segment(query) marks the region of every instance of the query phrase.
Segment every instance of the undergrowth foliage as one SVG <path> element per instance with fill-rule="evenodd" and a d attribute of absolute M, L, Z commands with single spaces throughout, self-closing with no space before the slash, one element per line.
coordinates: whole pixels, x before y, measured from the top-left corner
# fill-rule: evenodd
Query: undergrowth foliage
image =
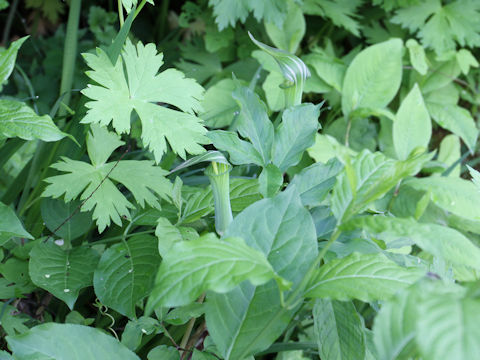
<path fill-rule="evenodd" d="M 5 21 L 0 58 L 0 327 L 0 359 L 194 359 L 362 360 L 425 359 L 477 359 L 480 352 L 480 177 L 477 154 L 479 92 L 480 2 L 473 0 L 263 0 L 138 1 L 82 2 L 0 0 L 0 18 Z M 15 16 L 36 19 L 24 28 L 16 24 Z"/>

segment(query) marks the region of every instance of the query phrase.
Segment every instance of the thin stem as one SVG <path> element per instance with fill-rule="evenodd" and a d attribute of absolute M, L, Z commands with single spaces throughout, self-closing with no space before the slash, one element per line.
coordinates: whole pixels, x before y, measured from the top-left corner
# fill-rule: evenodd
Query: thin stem
<path fill-rule="evenodd" d="M 2 42 L 3 43 L 5 47 L 7 47 L 7 43 L 10 35 L 10 31 L 13 23 L 13 21 L 18 4 L 18 0 L 14 0 L 12 4 L 11 5 L 3 33 Z"/>
<path fill-rule="evenodd" d="M 123 8 L 122 2 L 123 1 L 119 0 L 117 2 L 118 13 L 119 17 L 120 27 L 122 27 L 124 23 L 124 19 Z"/>
<path fill-rule="evenodd" d="M 196 319 L 195 317 L 192 317 L 189 322 L 187 326 L 186 330 L 180 344 L 180 348 L 188 351 L 188 347 L 187 349 L 186 347 L 189 341 L 190 336 L 194 326 Z M 206 295 L 204 292 L 199 298 L 197 302 L 199 303 L 203 303 Z M 187 351 L 182 351 L 181 358 L 182 359 L 183 359 L 186 352 Z"/>
<path fill-rule="evenodd" d="M 146 0 L 142 0 L 142 1 L 138 7 L 135 11 L 134 15 L 134 19 L 136 18 L 142 9 L 145 5 L 146 4 Z"/>
<path fill-rule="evenodd" d="M 64 48 L 62 75 L 60 89 L 60 95 L 64 94 L 63 103 L 68 106 L 71 97 L 71 93 L 75 68 L 75 64 L 77 53 L 78 31 L 81 7 L 81 0 L 71 0 L 70 4 Z M 65 109 L 61 108 L 58 115 L 62 116 L 66 114 Z"/>

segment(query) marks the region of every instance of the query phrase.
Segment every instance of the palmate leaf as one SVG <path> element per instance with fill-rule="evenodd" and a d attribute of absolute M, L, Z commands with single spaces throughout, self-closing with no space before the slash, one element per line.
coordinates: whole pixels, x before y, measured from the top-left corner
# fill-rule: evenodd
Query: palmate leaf
<path fill-rule="evenodd" d="M 29 273 L 32 280 L 36 285 L 48 291 L 58 298 L 62 300 L 72 309 L 82 288 L 92 285 L 93 272 L 98 263 L 99 257 L 98 253 L 91 249 L 84 247 L 78 247 L 71 250 L 65 250 L 53 243 L 39 243 L 34 247 L 30 253 Z"/>
<path fill-rule="evenodd" d="M 218 25 L 220 31 L 229 26 L 234 27 L 238 19 L 243 23 L 246 19 L 250 12 L 253 12 L 254 17 L 259 21 L 263 19 L 268 22 L 273 23 L 278 27 L 281 28 L 286 17 L 287 7 L 287 0 L 266 0 L 262 1 L 252 0 L 209 0 L 209 6 L 213 6 L 213 12 L 215 17 L 215 21 Z"/>
<path fill-rule="evenodd" d="M 329 298 L 339 300 L 358 299 L 366 302 L 374 300 L 385 300 L 393 296 L 399 289 L 406 288 L 424 275 L 424 270 L 412 267 L 408 268 L 402 267 L 397 264 L 382 254 L 364 254 L 354 253 L 346 257 L 330 261 L 317 270 L 315 275 L 311 280 L 306 290 L 306 297 L 325 298 Z"/>
<path fill-rule="evenodd" d="M 94 275 L 94 283 L 95 293 L 103 304 L 130 318 L 135 318 L 135 306 L 138 301 L 142 299 L 150 293 L 157 270 L 161 260 L 158 250 L 156 238 L 148 235 L 138 235 L 131 238 L 126 242 L 117 244 L 109 248 L 104 252 L 96 269 Z"/>
<path fill-rule="evenodd" d="M 360 36 L 360 25 L 356 19 L 359 17 L 355 12 L 362 3 L 362 0 L 305 0 L 303 5 L 304 13 L 311 15 L 319 15 L 330 19 L 336 25 L 344 28 L 356 36 Z"/>
<path fill-rule="evenodd" d="M 125 360 L 140 360 L 137 356 L 126 347 L 115 339 L 98 329 L 82 325 L 70 324 L 47 323 L 35 327 L 23 334 L 15 336 L 8 336 L 6 339 L 16 359 L 30 359 L 45 360 L 58 359 L 81 360 L 95 360 L 99 359 L 108 360 L 120 359 Z"/>
<path fill-rule="evenodd" d="M 57 198 L 64 195 L 65 201 L 68 202 L 78 197 L 85 202 L 81 209 L 83 211 L 89 211 L 93 209 L 93 217 L 97 222 L 98 229 L 101 233 L 113 221 L 116 225 L 121 225 L 121 216 L 131 217 L 128 208 L 135 208 L 117 188 L 111 180 L 121 183 L 133 194 L 136 201 L 143 207 L 145 203 L 153 207 L 160 208 L 158 196 L 167 200 L 171 193 L 171 184 L 164 176 L 168 173 L 159 167 L 154 165 L 153 161 L 124 160 L 117 162 L 105 163 L 112 151 L 123 142 L 113 140 L 117 135 L 110 133 L 105 129 L 97 126 L 92 126 L 92 130 L 87 137 L 88 152 L 95 164 L 65 158 L 51 167 L 68 174 L 64 174 L 50 177 L 44 180 L 49 184 L 41 196 Z"/>
<path fill-rule="evenodd" d="M 159 306 L 169 307 L 186 305 L 193 301 L 205 291 L 210 290 L 221 293 L 229 292 L 238 284 L 247 279 L 254 285 L 261 285 L 273 278 L 277 280 L 280 287 L 284 290 L 289 287 L 289 282 L 277 275 L 262 252 L 247 246 L 241 238 L 227 238 L 219 241 L 215 236 L 207 236 L 193 240 L 175 243 L 163 259 L 154 287 L 148 301 L 146 312 L 148 313 Z"/>
<path fill-rule="evenodd" d="M 174 69 L 168 69 L 157 74 L 158 70 L 163 64 L 163 54 L 157 54 L 155 44 L 144 45 L 139 42 L 136 47 L 128 40 L 121 55 L 114 66 L 103 50 L 97 49 L 97 54 L 84 54 L 85 61 L 93 71 L 88 71 L 87 75 L 100 85 L 90 85 L 81 92 L 92 100 L 85 105 L 88 109 L 87 114 L 83 119 L 82 123 L 98 123 L 105 126 L 111 122 L 116 132 L 120 134 L 130 131 L 130 119 L 133 109 L 138 115 L 142 124 L 142 139 L 144 143 L 153 153 L 158 164 L 167 149 L 167 140 L 173 151 L 185 159 L 186 153 L 198 154 L 204 151 L 201 145 L 209 142 L 205 135 L 206 131 L 200 119 L 193 114 L 201 110 L 200 101 L 203 95 L 203 88 L 193 80 L 185 78 L 183 73 Z M 180 110 L 175 110 L 156 103 L 163 103 L 172 105 Z"/>
<path fill-rule="evenodd" d="M 432 49 L 439 54 L 455 49 L 457 43 L 463 46 L 475 47 L 480 45 L 480 23 L 476 20 L 480 14 L 480 2 L 473 0 L 461 0 L 453 1 L 443 5 L 441 0 L 426 0 L 419 2 L 406 8 L 397 10 L 391 21 L 408 29 L 412 32 L 417 32 L 422 41 L 423 45 Z"/>

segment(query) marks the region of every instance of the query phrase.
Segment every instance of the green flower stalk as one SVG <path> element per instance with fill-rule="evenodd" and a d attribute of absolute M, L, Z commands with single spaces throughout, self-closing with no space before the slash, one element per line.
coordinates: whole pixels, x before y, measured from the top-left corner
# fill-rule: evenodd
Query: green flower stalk
<path fill-rule="evenodd" d="M 229 174 L 231 170 L 231 166 L 229 164 L 213 162 L 205 169 L 205 173 L 208 177 L 210 181 L 214 198 L 215 214 L 215 227 L 218 234 L 222 236 L 233 219 L 231 208 L 230 199 L 229 178 Z"/>

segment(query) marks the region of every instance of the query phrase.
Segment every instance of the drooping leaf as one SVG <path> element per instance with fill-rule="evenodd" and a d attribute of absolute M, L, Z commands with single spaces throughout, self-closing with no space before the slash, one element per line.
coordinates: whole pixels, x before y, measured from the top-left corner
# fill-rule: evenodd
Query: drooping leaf
<path fill-rule="evenodd" d="M 157 238 L 147 235 L 137 235 L 124 242 L 112 246 L 104 252 L 96 269 L 94 275 L 94 283 L 95 293 L 101 302 L 105 305 L 112 308 L 122 314 L 131 318 L 135 318 L 135 306 L 137 302 L 147 296 L 150 292 L 152 288 L 156 272 L 161 260 L 158 250 Z"/>
<path fill-rule="evenodd" d="M 400 85 L 402 74 L 402 41 L 399 39 L 391 39 L 391 40 L 373 45 L 360 52 L 353 60 L 346 72 L 343 84 L 342 93 L 342 110 L 345 117 L 352 111 L 359 108 L 383 108 L 391 101 L 397 92 Z"/>
<path fill-rule="evenodd" d="M 158 70 L 163 64 L 163 54 L 157 54 L 154 44 L 143 45 L 140 41 L 136 47 L 128 40 L 121 56 L 114 66 L 103 50 L 97 49 L 97 54 L 85 54 L 84 57 L 91 70 L 86 74 L 100 85 L 90 85 L 81 92 L 92 100 L 85 105 L 88 109 L 87 114 L 83 119 L 82 123 L 98 123 L 104 126 L 111 123 L 118 134 L 130 132 L 130 117 L 133 109 L 138 115 L 142 124 L 142 139 L 147 147 L 154 153 L 155 159 L 158 163 L 166 150 L 166 139 L 173 151 L 184 159 L 187 153 L 198 154 L 205 150 L 199 145 L 209 143 L 205 136 L 206 131 L 201 122 L 193 113 L 200 110 L 200 102 L 203 90 L 194 80 L 186 79 L 182 73 L 174 69 L 168 69 L 158 74 Z M 157 104 L 159 102 L 170 104 L 180 109 L 181 111 L 174 110 Z"/>
<path fill-rule="evenodd" d="M 179 227 L 173 225 L 165 218 L 159 218 L 157 222 L 155 233 L 158 239 L 158 248 L 159 254 L 164 258 L 168 252 L 176 242 L 187 241 L 195 239 L 199 237 L 198 233 L 192 228 L 184 227 L 181 226 Z"/>
<path fill-rule="evenodd" d="M 9 138 L 14 137 L 18 137 L 25 140 L 39 139 L 48 142 L 57 141 L 68 135 L 60 131 L 48 115 L 39 116 L 29 107 L 23 103 L 15 100 L 0 99 L 0 137 L 4 137 Z"/>
<path fill-rule="evenodd" d="M 261 200 L 250 206 L 237 216 L 229 227 L 225 236 L 242 236 L 248 245 L 263 252 L 277 273 L 294 284 L 292 290 L 299 284 L 318 252 L 314 225 L 310 213 L 302 206 L 300 196 L 292 187 L 272 198 Z M 282 306 L 278 296 L 278 286 L 272 281 L 264 285 L 256 287 L 248 283 L 243 283 L 227 294 L 208 293 L 207 298 L 206 319 L 209 332 L 223 357 L 227 359 L 242 359 L 265 349 L 284 331 L 295 311 Z"/>
<path fill-rule="evenodd" d="M 0 202 L 0 245 L 3 245 L 4 242 L 15 236 L 29 239 L 33 239 L 33 236 L 26 231 L 12 208 Z"/>
<path fill-rule="evenodd" d="M 306 297 L 325 298 L 329 298 L 337 300 L 359 299 L 366 302 L 374 300 L 385 300 L 391 297 L 399 290 L 407 287 L 413 283 L 424 275 L 424 271 L 418 268 L 413 267 L 407 268 L 400 266 L 382 254 L 364 254 L 354 253 L 346 257 L 330 261 L 317 270 L 306 290 Z"/>
<path fill-rule="evenodd" d="M 343 302 L 335 300 L 323 299 L 318 299 L 315 304 L 313 311 L 315 336 L 318 344 L 319 354 L 322 360 L 347 360 L 364 359 L 366 355 L 366 341 L 364 331 L 363 321 L 357 312 L 353 303 L 349 301 Z"/>
<path fill-rule="evenodd" d="M 453 264 L 469 266 L 480 270 L 480 249 L 461 233 L 449 227 L 433 224 L 420 223 L 410 218 L 406 219 L 381 216 L 365 216 L 354 218 L 341 227 L 346 230 L 361 229 L 386 242 L 387 248 L 399 247 L 394 242 L 400 243 L 400 246 L 415 244 L 424 250 Z"/>
<path fill-rule="evenodd" d="M 99 260 L 99 256 L 97 252 L 86 247 L 77 247 L 70 250 L 65 250 L 52 242 L 46 243 L 42 242 L 33 247 L 30 253 L 29 273 L 32 280 L 36 285 L 48 291 L 63 301 L 72 309 L 77 299 L 81 289 L 92 285 L 93 272 Z"/>
<path fill-rule="evenodd" d="M 395 120 L 393 123 L 393 141 L 398 159 L 403 160 L 407 159 L 409 155 L 415 148 L 420 147 L 427 149 L 432 133 L 432 127 L 429 114 L 422 97 L 419 87 L 416 83 L 402 102 L 399 109 Z"/>
<path fill-rule="evenodd" d="M 247 246 L 242 239 L 233 237 L 219 240 L 214 236 L 208 236 L 186 242 L 178 242 L 174 244 L 169 252 L 164 257 L 157 276 L 154 287 L 147 303 L 147 313 L 159 306 L 169 307 L 189 304 L 207 290 L 224 293 L 229 291 L 241 282 L 248 279 L 253 285 L 262 285 L 274 277 L 283 289 L 288 288 L 288 282 L 275 273 L 265 256 L 259 251 Z"/>
<path fill-rule="evenodd" d="M 312 104 L 302 104 L 287 109 L 283 112 L 282 121 L 276 130 L 273 144 L 272 155 L 272 162 L 279 168 L 281 172 L 285 172 L 289 167 L 297 164 L 300 160 L 305 150 L 314 144 L 316 133 L 319 127 L 318 121 L 319 113 L 319 107 Z"/>
<path fill-rule="evenodd" d="M 6 339 L 16 358 L 21 359 L 36 359 L 40 360 L 55 359 L 86 360 L 95 360 L 99 359 L 108 360 L 120 359 L 129 360 L 139 360 L 137 356 L 114 338 L 95 328 L 80 325 L 72 324 L 46 323 L 35 327 L 23 334 L 15 336 L 8 336 Z"/>

